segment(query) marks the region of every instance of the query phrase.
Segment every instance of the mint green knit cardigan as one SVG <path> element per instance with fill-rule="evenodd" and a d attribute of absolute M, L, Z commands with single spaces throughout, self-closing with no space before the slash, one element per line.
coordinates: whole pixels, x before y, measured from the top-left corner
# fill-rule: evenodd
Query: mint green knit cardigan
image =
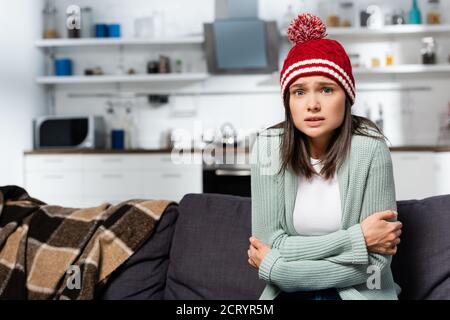
<path fill-rule="evenodd" d="M 296 231 L 293 224 L 293 213 L 298 186 L 298 177 L 291 170 L 287 170 L 281 175 L 277 175 L 280 164 L 280 147 L 283 129 L 267 129 L 258 135 L 251 154 L 252 234 L 270 246 L 270 250 L 261 263 L 258 274 L 267 284 L 260 298 L 266 300 L 274 299 L 280 292 L 309 291 L 331 288 L 336 288 L 343 300 L 379 299 L 386 300 L 397 299 L 400 289 L 394 282 L 390 266 L 392 257 L 368 252 L 360 225 L 360 222 L 373 213 L 390 209 L 397 211 L 391 158 L 389 149 L 384 140 L 353 134 L 350 151 L 344 162 L 337 171 L 342 211 L 342 229 L 333 233 L 321 236 L 300 236 Z M 374 131 L 367 132 L 376 136 Z"/>

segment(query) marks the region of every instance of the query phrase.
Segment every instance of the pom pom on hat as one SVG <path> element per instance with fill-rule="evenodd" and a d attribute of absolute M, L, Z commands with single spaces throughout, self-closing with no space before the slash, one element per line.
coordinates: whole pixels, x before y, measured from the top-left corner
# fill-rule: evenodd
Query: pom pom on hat
<path fill-rule="evenodd" d="M 325 38 L 327 36 L 325 24 L 316 16 L 306 13 L 305 14 L 301 14 L 293 20 L 288 28 L 287 33 L 288 37 L 293 44 L 303 43 L 310 40 L 317 40 Z"/>

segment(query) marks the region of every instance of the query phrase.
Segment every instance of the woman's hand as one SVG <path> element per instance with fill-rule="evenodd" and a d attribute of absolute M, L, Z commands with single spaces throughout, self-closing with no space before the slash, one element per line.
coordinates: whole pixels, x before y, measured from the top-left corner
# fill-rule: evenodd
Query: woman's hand
<path fill-rule="evenodd" d="M 248 252 L 248 257 L 249 257 L 248 261 L 251 266 L 257 269 L 259 269 L 260 266 L 262 261 L 266 255 L 271 249 L 270 247 L 265 244 L 261 241 L 254 237 L 250 237 L 250 244 Z"/>
<path fill-rule="evenodd" d="M 397 246 L 400 242 L 400 239 L 402 224 L 401 222 L 389 222 L 385 220 L 389 219 L 396 218 L 397 214 L 395 211 L 387 210 L 388 211 L 378 212 L 371 215 L 361 222 L 361 228 L 366 242 L 367 248 L 369 252 L 387 255 L 395 255 L 397 251 Z"/>

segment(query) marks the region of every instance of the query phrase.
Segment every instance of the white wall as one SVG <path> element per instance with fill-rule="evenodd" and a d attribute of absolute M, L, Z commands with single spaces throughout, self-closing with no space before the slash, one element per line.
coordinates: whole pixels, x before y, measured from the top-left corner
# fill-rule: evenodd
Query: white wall
<path fill-rule="evenodd" d="M 0 66 L 0 148 L 1 152 L 0 161 L 0 185 L 14 184 L 22 186 L 22 167 L 23 151 L 32 148 L 32 117 L 45 113 L 45 95 L 43 89 L 34 84 L 34 78 L 43 71 L 43 63 L 41 55 L 34 47 L 33 41 L 41 36 L 41 15 L 42 5 L 40 0 L 15 0 L 13 1 L 2 1 L 2 8 L 0 12 L 0 41 L 1 45 Z"/>
<path fill-rule="evenodd" d="M 376 117 L 378 111 L 378 104 L 382 104 L 385 117 L 385 132 L 393 145 L 428 145 L 437 143 L 439 117 L 447 108 L 450 98 L 448 73 L 437 77 L 428 75 L 408 76 L 397 76 L 357 77 L 357 89 L 374 82 L 389 90 L 381 89 L 373 91 L 359 90 L 354 113 L 365 114 L 368 107 Z M 242 130 L 256 129 L 276 123 L 283 118 L 284 113 L 277 87 L 273 86 L 270 93 L 261 94 L 190 96 L 174 97 L 169 105 L 154 109 L 142 97 L 132 102 L 138 107 L 134 108 L 135 120 L 139 127 L 138 136 L 143 145 L 155 145 L 160 139 L 161 133 L 173 126 L 194 130 L 196 123 L 205 129 L 217 130 L 223 122 L 229 121 Z M 114 0 L 80 1 L 60 0 L 58 4 L 61 18 L 60 27 L 64 27 L 63 13 L 68 4 L 90 5 L 94 10 L 94 22 L 118 22 L 122 24 L 124 36 L 133 36 L 133 18 L 144 16 L 158 10 L 164 12 L 166 34 L 197 34 L 202 32 L 202 23 L 214 20 L 214 0 L 183 1 L 175 0 L 138 0 L 126 1 Z M 56 93 L 56 112 L 62 114 L 94 113 L 105 115 L 107 98 L 74 98 L 69 95 L 75 93 L 87 94 L 121 92 L 146 92 L 150 86 L 138 85 L 104 85 L 100 86 L 59 86 Z M 375 56 L 382 58 L 388 50 L 393 50 L 395 63 L 419 63 L 420 37 L 413 36 L 365 43 L 344 43 L 348 52 L 360 52 L 363 65 Z M 190 71 L 202 72 L 207 70 L 200 45 L 183 47 L 137 47 L 124 49 L 124 68 L 136 68 L 138 72 L 145 73 L 145 63 L 163 53 L 175 58 L 180 56 L 190 63 Z M 114 72 L 118 62 L 118 48 L 100 48 L 94 49 L 59 50 L 59 56 L 68 56 L 74 59 L 76 74 L 88 67 L 102 66 L 106 72 Z M 304 1 L 284 0 L 278 1 L 260 0 L 260 18 L 280 21 L 289 3 L 293 4 L 296 11 L 306 10 L 319 14 L 317 2 L 312 0 Z M 194 89 L 200 86 L 213 89 L 234 86 L 238 88 L 258 88 L 257 84 L 268 77 L 241 77 L 217 77 L 188 89 Z M 447 35 L 438 37 L 443 62 L 449 54 L 450 40 Z M 428 87 L 426 91 L 412 89 L 405 91 L 390 89 L 399 84 L 411 87 Z M 400 6 L 407 12 L 412 1 L 395 1 L 395 6 Z M 375 2 L 381 4 L 384 9 L 392 8 L 392 1 L 380 0 Z M 449 13 L 450 0 L 441 1 L 444 13 Z M 282 59 L 289 48 L 287 40 L 282 50 Z M 420 0 L 420 6 L 425 14 L 426 0 Z M 450 16 L 444 16 L 445 23 L 449 23 Z M 357 1 L 361 6 L 364 1 Z"/>

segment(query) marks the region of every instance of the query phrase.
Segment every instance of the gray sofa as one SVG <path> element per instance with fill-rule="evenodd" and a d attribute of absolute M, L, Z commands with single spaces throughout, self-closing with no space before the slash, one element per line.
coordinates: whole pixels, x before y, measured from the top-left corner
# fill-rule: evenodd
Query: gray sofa
<path fill-rule="evenodd" d="M 177 299 L 194 300 L 198 299 L 219 300 L 234 299 L 238 300 L 257 299 L 264 288 L 264 282 L 258 279 L 257 271 L 247 264 L 248 239 L 251 232 L 251 199 L 237 196 L 210 194 L 187 194 L 178 205 L 171 205 L 166 210 L 154 233 L 142 246 L 110 279 L 98 294 L 98 299 Z M 398 253 L 393 259 L 392 265 L 395 281 L 403 288 L 399 299 L 450 299 L 450 195 L 433 197 L 421 200 L 398 201 L 399 219 L 404 226 Z"/>

